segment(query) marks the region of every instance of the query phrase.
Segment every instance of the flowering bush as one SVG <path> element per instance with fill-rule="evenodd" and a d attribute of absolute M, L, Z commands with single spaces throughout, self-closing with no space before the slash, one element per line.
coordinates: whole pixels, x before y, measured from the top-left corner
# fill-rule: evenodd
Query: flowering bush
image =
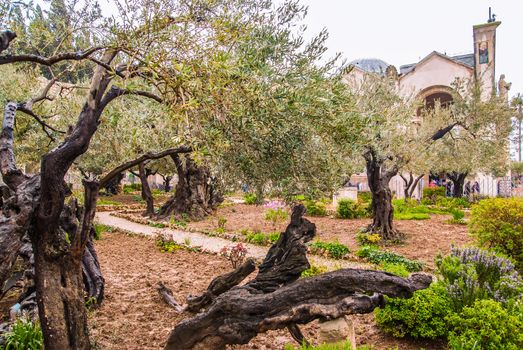
<path fill-rule="evenodd" d="M 220 252 L 220 255 L 227 257 L 231 263 L 233 268 L 236 268 L 244 262 L 247 252 L 247 250 L 243 244 L 239 243 L 235 245 L 230 247 L 223 247 Z"/>
<path fill-rule="evenodd" d="M 523 280 L 516 270 L 514 264 L 507 259 L 498 256 L 494 253 L 477 248 L 453 248 L 450 255 L 443 258 L 437 257 L 436 264 L 447 285 L 449 295 L 453 301 L 456 310 L 460 310 L 465 306 L 472 305 L 477 299 L 493 299 L 498 302 L 505 303 L 509 300 L 523 296 Z"/>

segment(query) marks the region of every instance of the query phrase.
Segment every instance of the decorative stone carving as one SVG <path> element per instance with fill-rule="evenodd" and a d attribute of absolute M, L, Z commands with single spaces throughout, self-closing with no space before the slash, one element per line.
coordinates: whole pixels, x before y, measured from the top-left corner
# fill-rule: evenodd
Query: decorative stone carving
<path fill-rule="evenodd" d="M 503 98 L 508 101 L 508 91 L 510 90 L 512 83 L 509 83 L 505 81 L 505 74 L 502 74 L 500 77 L 498 84 L 498 92 L 500 97 Z"/>

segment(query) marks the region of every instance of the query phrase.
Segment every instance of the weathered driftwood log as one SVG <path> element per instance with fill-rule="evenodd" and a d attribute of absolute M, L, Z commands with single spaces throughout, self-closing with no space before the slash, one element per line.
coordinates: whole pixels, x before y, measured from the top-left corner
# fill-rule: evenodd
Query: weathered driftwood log
<path fill-rule="evenodd" d="M 198 296 L 189 296 L 187 299 L 187 311 L 193 312 L 197 312 L 211 304 L 216 297 L 224 293 L 240 283 L 242 281 L 255 270 L 256 267 L 253 259 L 248 259 L 240 266 L 233 271 L 217 277 L 213 279 L 204 293 Z"/>
<path fill-rule="evenodd" d="M 168 305 L 172 307 L 178 312 L 183 312 L 184 308 L 176 301 L 173 295 L 173 292 L 168 288 L 161 282 L 159 282 L 156 288 L 157 288 L 158 292 L 160 296 Z"/>
<path fill-rule="evenodd" d="M 219 192 L 216 179 L 212 177 L 209 168 L 203 166 L 199 166 L 191 159 L 189 155 L 185 155 L 185 161 L 182 160 L 178 154 L 172 154 L 171 157 L 176 166 L 178 178 L 175 194 L 158 210 L 158 218 L 167 218 L 173 213 L 178 215 L 185 214 L 191 218 L 196 220 L 201 219 L 212 213 L 223 200 L 223 198 Z"/>
<path fill-rule="evenodd" d="M 302 217 L 306 209 L 301 205 L 294 208 L 290 224 L 277 242 L 270 249 L 255 279 L 243 286 L 237 286 L 214 298 L 207 310 L 178 324 L 170 334 L 165 349 L 170 350 L 199 349 L 224 349 L 226 344 L 245 344 L 258 334 L 273 329 L 288 328 L 294 338 L 301 343 L 304 339 L 297 325 L 308 323 L 315 319 L 325 320 L 338 318 L 347 314 L 371 312 L 375 307 L 383 305 L 384 301 L 383 294 L 393 297 L 410 297 L 413 291 L 427 287 L 431 281 L 430 276 L 420 274 L 412 275 L 408 280 L 384 272 L 368 270 L 350 269 L 339 270 L 311 278 L 298 279 L 302 272 L 310 266 L 306 256 L 306 243 L 314 237 L 315 225 Z"/>
<path fill-rule="evenodd" d="M 224 349 L 226 344 L 246 344 L 259 333 L 274 329 L 280 329 L 295 324 L 305 324 L 317 319 L 335 319 L 347 314 L 368 313 L 383 304 L 383 294 L 393 297 L 410 297 L 415 290 L 425 288 L 431 283 L 431 276 L 415 274 L 408 280 L 380 271 L 353 269 L 343 269 L 311 278 L 304 278 L 270 293 L 258 294 L 246 287 L 236 287 L 216 298 L 207 311 L 178 324 L 170 334 L 165 349 L 171 350 L 194 349 Z M 364 293 L 376 293 L 371 296 L 364 295 Z"/>

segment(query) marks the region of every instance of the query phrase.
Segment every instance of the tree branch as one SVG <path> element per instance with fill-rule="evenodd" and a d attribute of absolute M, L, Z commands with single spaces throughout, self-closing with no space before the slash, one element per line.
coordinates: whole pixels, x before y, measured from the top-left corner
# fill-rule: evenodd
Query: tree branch
<path fill-rule="evenodd" d="M 8 102 L 5 108 L 2 126 L 2 131 L 0 137 L 0 170 L 3 180 L 11 190 L 16 191 L 17 187 L 28 178 L 17 168 L 13 149 L 14 143 L 14 138 L 13 129 L 15 118 L 15 113 L 17 108 L 17 104 L 13 102 Z"/>
<path fill-rule="evenodd" d="M 120 96 L 127 95 L 134 95 L 146 97 L 154 100 L 159 103 L 163 103 L 163 99 L 157 95 L 149 92 L 136 90 L 131 90 L 123 89 L 113 85 L 110 90 L 104 97 L 101 102 L 101 107 L 104 108 L 113 100 Z"/>
<path fill-rule="evenodd" d="M 84 51 L 76 52 L 63 53 L 59 54 L 49 57 L 45 57 L 38 55 L 31 54 L 11 55 L 6 55 L 0 56 L 0 65 L 21 62 L 30 62 L 39 64 L 47 66 L 51 66 L 62 61 L 70 60 L 77 61 L 88 59 L 94 53 L 103 49 L 103 47 L 94 47 Z M 4 50 L 0 50 L 1 53 Z"/>
<path fill-rule="evenodd" d="M 142 155 L 134 159 L 122 164 L 118 166 L 112 170 L 100 180 L 100 187 L 104 187 L 106 183 L 118 174 L 139 164 L 147 160 L 155 159 L 159 159 L 167 156 L 176 154 L 181 153 L 188 153 L 192 151 L 192 148 L 188 146 L 182 146 L 175 148 L 171 148 L 160 152 L 154 153 L 149 152 Z"/>

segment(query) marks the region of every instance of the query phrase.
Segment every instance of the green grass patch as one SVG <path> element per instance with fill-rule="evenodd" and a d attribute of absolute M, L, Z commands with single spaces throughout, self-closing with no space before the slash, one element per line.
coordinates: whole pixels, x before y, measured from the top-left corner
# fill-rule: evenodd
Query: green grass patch
<path fill-rule="evenodd" d="M 99 197 L 97 201 L 97 205 L 103 206 L 104 205 L 122 205 L 123 203 L 116 201 L 101 197 Z"/>
<path fill-rule="evenodd" d="M 32 321 L 24 318 L 18 318 L 14 324 L 11 331 L 5 334 L 5 350 L 42 350 L 44 345 L 43 335 L 40 326 L 38 322 L 33 323 Z"/>
<path fill-rule="evenodd" d="M 94 226 L 95 232 L 94 239 L 97 240 L 101 239 L 103 233 L 108 232 L 113 232 L 114 229 L 112 227 L 102 224 L 95 224 Z"/>

